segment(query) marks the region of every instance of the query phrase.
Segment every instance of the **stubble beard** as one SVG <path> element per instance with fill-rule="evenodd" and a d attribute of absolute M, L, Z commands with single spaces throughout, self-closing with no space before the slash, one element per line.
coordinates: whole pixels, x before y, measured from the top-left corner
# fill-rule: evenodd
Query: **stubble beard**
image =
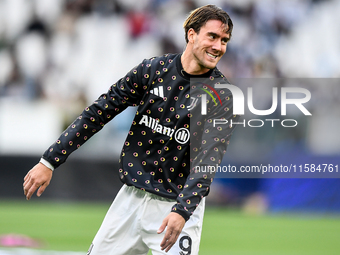
<path fill-rule="evenodd" d="M 199 57 L 195 54 L 197 53 L 193 53 L 194 56 L 199 66 L 203 69 L 214 69 L 216 66 L 216 64 L 210 63 L 212 64 L 208 66 L 206 65 L 208 64 L 204 63 L 208 61 L 205 61 L 204 56 L 205 58 L 204 54 L 206 54 L 205 50 L 204 52 L 201 60 Z"/>

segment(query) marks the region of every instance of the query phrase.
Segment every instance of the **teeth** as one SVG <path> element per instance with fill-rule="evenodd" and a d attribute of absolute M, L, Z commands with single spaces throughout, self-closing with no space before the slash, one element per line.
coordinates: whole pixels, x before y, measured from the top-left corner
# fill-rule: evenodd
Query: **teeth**
<path fill-rule="evenodd" d="M 207 53 L 207 55 L 213 58 L 217 58 L 217 56 L 215 56 L 209 53 Z"/>

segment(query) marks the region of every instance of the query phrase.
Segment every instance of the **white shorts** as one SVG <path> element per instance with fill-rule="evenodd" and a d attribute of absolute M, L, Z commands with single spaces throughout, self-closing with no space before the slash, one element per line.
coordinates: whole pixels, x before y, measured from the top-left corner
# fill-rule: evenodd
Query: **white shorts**
<path fill-rule="evenodd" d="M 194 212 L 194 213 L 186 223 L 174 246 L 167 253 L 161 250 L 160 244 L 165 234 L 166 230 L 157 235 L 157 231 L 161 225 L 163 220 L 171 211 L 172 206 L 177 202 L 174 200 L 165 198 L 143 191 L 131 186 L 123 185 L 108 211 L 99 230 L 96 235 L 90 248 L 87 255 L 147 255 L 150 248 L 153 255 L 167 254 L 172 255 L 198 255 L 204 213 L 205 199 L 203 198 L 199 205 Z"/>

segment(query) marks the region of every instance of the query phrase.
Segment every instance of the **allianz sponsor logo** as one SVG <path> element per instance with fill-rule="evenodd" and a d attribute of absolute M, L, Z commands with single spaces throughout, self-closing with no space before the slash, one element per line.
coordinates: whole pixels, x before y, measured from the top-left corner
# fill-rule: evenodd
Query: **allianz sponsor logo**
<path fill-rule="evenodd" d="M 141 120 L 139 122 L 140 125 L 144 125 L 158 133 L 171 137 L 171 138 L 174 137 L 177 142 L 181 144 L 184 144 L 188 142 L 190 138 L 190 133 L 188 129 L 186 128 L 181 128 L 177 130 L 174 129 L 169 127 L 164 126 L 159 123 L 159 120 L 146 115 L 143 115 Z"/>

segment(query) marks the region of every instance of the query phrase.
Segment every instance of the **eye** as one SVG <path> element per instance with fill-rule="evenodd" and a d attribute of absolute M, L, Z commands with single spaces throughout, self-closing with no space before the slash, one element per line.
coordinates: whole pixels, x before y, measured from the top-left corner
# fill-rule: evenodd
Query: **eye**
<path fill-rule="evenodd" d="M 225 44 L 229 43 L 228 42 L 228 39 L 222 39 L 222 43 Z"/>

